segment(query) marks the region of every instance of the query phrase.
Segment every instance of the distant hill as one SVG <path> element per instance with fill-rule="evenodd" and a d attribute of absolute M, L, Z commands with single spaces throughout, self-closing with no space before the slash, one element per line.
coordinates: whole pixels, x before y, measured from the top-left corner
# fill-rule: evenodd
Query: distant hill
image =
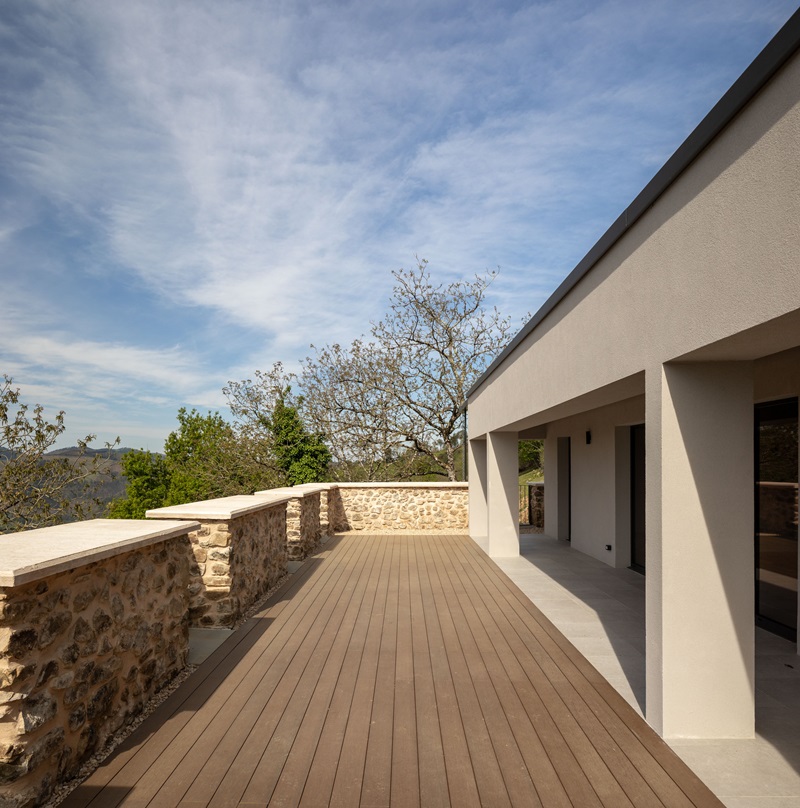
<path fill-rule="evenodd" d="M 126 478 L 122 474 L 121 461 L 125 454 L 134 450 L 130 447 L 116 448 L 111 450 L 87 448 L 84 452 L 82 458 L 79 447 L 68 447 L 51 451 L 44 454 L 44 459 L 54 459 L 63 458 L 76 463 L 85 463 L 95 455 L 108 456 L 109 461 L 106 467 L 110 466 L 111 476 L 96 479 L 98 484 L 94 494 L 103 504 L 107 504 L 116 499 L 125 495 L 127 484 Z M 81 485 L 76 485 L 73 491 L 68 494 L 68 498 L 78 501 L 86 501 L 85 494 Z M 4 461 L 13 459 L 14 453 L 6 447 L 0 446 L 0 465 Z"/>
<path fill-rule="evenodd" d="M 95 455 L 108 455 L 111 460 L 117 461 L 121 460 L 124 455 L 135 450 L 130 447 L 122 447 L 109 450 L 105 449 L 100 449 L 86 448 L 83 453 L 85 457 L 91 457 Z M 77 457 L 82 453 L 78 446 L 52 450 L 44 455 L 46 457 Z M 0 457 L 4 449 L 0 448 Z"/>

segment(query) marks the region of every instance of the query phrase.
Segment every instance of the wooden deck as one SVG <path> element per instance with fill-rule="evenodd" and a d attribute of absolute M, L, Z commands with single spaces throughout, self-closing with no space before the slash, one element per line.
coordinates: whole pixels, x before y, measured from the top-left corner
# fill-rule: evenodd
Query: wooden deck
<path fill-rule="evenodd" d="M 159 708 L 99 770 L 64 801 L 65 808 L 127 806 L 169 808 L 295 806 L 489 806 L 564 806 L 622 808 L 626 806 L 721 806 L 719 801 L 469 538 L 458 536 L 346 536 L 333 540 L 277 593 L 267 608 L 230 638 Z"/>

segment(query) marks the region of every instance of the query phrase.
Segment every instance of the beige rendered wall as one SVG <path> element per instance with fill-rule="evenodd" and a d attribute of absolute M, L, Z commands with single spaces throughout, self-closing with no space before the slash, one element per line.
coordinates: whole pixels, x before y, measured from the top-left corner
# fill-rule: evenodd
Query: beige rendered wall
<path fill-rule="evenodd" d="M 644 422 L 644 397 L 640 396 L 617 404 L 593 410 L 548 424 L 545 460 L 545 479 L 556 481 L 560 475 L 550 473 L 551 454 L 547 449 L 560 437 L 571 437 L 571 481 L 573 506 L 571 516 L 571 543 L 574 548 L 613 566 L 627 566 L 630 562 L 629 541 L 629 521 L 626 516 L 621 526 L 616 490 L 620 484 L 626 485 L 630 470 L 629 453 L 623 451 L 618 458 L 617 445 L 617 428 Z M 545 534 L 559 538 L 558 513 L 559 485 L 545 485 L 545 496 L 553 498 L 545 502 Z M 591 444 L 586 443 L 586 431 L 591 431 Z M 622 507 L 623 513 L 629 506 L 629 499 Z M 606 545 L 611 545 L 611 551 L 606 550 Z"/>

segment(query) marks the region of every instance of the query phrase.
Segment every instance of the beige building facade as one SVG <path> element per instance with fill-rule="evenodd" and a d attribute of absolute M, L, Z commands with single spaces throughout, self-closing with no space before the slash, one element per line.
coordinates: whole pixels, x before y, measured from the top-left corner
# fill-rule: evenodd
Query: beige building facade
<path fill-rule="evenodd" d="M 468 396 L 470 455 L 470 533 L 487 539 L 491 556 L 518 554 L 517 446 L 520 439 L 543 438 L 545 443 L 545 533 L 613 566 L 632 566 L 646 575 L 647 687 L 646 719 L 666 738 L 746 738 L 754 736 L 754 639 L 756 619 L 787 637 L 797 630 L 797 400 L 800 395 L 800 12 L 796 13 L 674 155 L 473 387 Z"/>

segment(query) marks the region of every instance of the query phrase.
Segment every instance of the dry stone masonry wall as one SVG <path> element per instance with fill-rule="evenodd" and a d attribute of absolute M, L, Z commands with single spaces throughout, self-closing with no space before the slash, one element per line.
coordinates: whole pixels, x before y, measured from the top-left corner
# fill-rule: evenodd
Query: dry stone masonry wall
<path fill-rule="evenodd" d="M 337 491 L 347 530 L 382 532 L 435 532 L 439 531 L 460 532 L 468 530 L 468 486 L 463 483 L 441 484 L 384 484 L 374 483 L 370 484 L 338 484 Z"/>
<path fill-rule="evenodd" d="M 229 627 L 281 577 L 285 574 L 287 566 L 287 512 L 285 503 L 281 503 L 225 521 L 210 520 L 203 522 L 197 531 L 190 533 L 193 555 L 189 593 L 191 597 L 189 617 L 192 626 L 205 627 Z"/>
<path fill-rule="evenodd" d="M 115 731 L 141 711 L 145 703 L 185 665 L 188 648 L 188 603 L 189 553 L 187 537 L 174 538 L 18 586 L 0 588 L 0 807 L 7 808 L 39 804 L 59 780 L 70 777 Z"/>
<path fill-rule="evenodd" d="M 321 492 L 305 492 L 302 496 L 291 498 L 287 504 L 286 517 L 286 537 L 289 560 L 302 560 L 314 551 L 321 538 Z"/>

